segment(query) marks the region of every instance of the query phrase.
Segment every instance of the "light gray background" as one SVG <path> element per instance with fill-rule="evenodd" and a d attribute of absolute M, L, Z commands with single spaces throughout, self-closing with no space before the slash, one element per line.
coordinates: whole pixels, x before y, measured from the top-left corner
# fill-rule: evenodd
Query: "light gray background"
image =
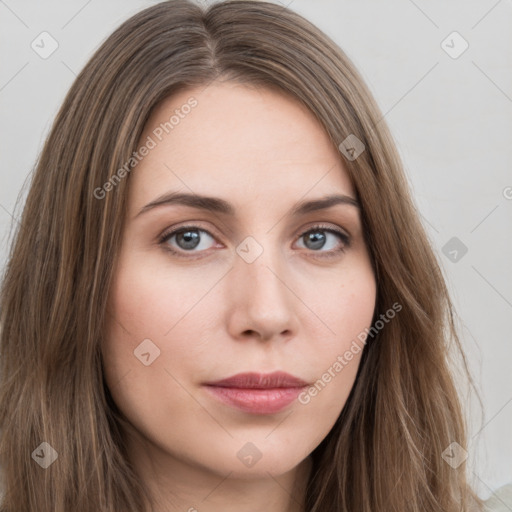
<path fill-rule="evenodd" d="M 485 407 L 483 423 L 476 404 L 467 410 L 470 421 L 469 467 L 473 485 L 484 499 L 512 478 L 512 382 L 510 321 L 512 317 L 512 30 L 512 2 L 508 0 L 437 1 L 405 0 L 370 1 L 338 0 L 281 0 L 320 27 L 340 45 L 357 66 L 377 99 L 399 147 L 422 219 L 443 266 L 452 295 L 463 324 L 462 336 Z M 1 106 L 0 237 L 0 269 L 5 265 L 9 232 L 19 215 L 26 189 L 20 194 L 20 203 L 15 210 L 16 200 L 41 148 L 55 114 L 75 76 L 101 42 L 124 20 L 155 1 L 144 0 L 44 0 L 0 0 L 0 102 Z M 60 46 L 51 56 L 44 60 L 30 46 L 44 30 L 50 33 Z M 461 50 L 461 41 L 449 35 L 456 30 L 470 47 L 455 59 L 442 48 L 450 45 L 452 53 Z M 459 249 L 445 245 L 454 236 L 469 249 L 462 257 Z"/>

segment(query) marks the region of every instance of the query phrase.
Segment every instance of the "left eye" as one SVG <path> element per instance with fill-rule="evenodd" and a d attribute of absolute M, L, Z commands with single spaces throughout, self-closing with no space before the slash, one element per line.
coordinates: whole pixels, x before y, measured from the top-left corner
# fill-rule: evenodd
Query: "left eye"
<path fill-rule="evenodd" d="M 331 247 L 327 247 L 325 251 L 321 252 L 336 252 L 345 250 L 345 246 L 349 245 L 349 240 L 348 236 L 333 229 L 324 228 L 320 227 L 311 229 L 305 232 L 300 236 L 299 240 L 304 240 L 307 249 L 318 251 L 318 249 L 324 249 L 326 244 Z M 339 243 L 339 239 L 343 242 L 342 247 L 335 248 Z M 331 243 L 327 243 L 330 237 Z M 338 243 L 334 239 L 338 238 Z"/>

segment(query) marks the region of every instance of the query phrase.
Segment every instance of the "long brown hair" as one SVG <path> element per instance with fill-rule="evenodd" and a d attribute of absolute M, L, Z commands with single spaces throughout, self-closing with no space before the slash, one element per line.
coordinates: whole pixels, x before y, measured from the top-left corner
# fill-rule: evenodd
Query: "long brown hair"
<path fill-rule="evenodd" d="M 263 87 L 275 87 L 298 99 L 316 115 L 337 148 L 350 134 L 364 143 L 364 151 L 354 160 L 341 153 L 361 204 L 365 235 L 377 278 L 376 319 L 396 302 L 403 307 L 399 314 L 366 343 L 352 393 L 332 430 L 312 454 L 313 464 L 305 505 L 307 512 L 368 512 L 372 511 L 453 512 L 482 504 L 467 482 L 465 464 L 453 468 L 441 455 L 452 442 L 466 447 L 465 422 L 448 358 L 452 345 L 459 351 L 467 371 L 444 278 L 413 203 L 395 146 L 381 113 L 360 75 L 342 50 L 315 26 L 294 12 L 277 4 L 247 0 L 226 1 L 202 8 L 188 0 L 172 0 L 145 9 L 122 24 L 98 49 L 71 87 L 39 157 L 3 281 L 1 294 L 0 393 L 0 457 L 4 474 L 2 512 L 141 512 L 150 509 L 150 498 L 128 461 L 121 428 L 123 421 L 104 382 L 100 346 L 105 327 L 107 299 L 123 228 L 129 170 L 113 181 L 136 149 L 143 129 L 154 106 L 177 91 L 221 79 Z M 38 456 L 46 459 L 53 454 L 58 458 L 45 469 L 35 462 Z"/>

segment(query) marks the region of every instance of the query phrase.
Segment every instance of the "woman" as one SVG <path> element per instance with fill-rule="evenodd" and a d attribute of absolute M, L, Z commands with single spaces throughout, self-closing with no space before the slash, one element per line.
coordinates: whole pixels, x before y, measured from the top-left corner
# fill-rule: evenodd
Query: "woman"
<path fill-rule="evenodd" d="M 483 510 L 483 503 L 466 483 L 464 421 L 448 362 L 450 342 L 460 351 L 447 289 L 412 202 L 393 142 L 373 98 L 345 54 L 314 26 L 290 10 L 266 2 L 230 1 L 202 9 L 186 0 L 160 3 L 130 18 L 106 40 L 80 74 L 63 103 L 38 163 L 4 279 L 1 298 L 1 448 L 4 485 L 3 511 L 193 511 L 266 510 L 270 512 Z"/>

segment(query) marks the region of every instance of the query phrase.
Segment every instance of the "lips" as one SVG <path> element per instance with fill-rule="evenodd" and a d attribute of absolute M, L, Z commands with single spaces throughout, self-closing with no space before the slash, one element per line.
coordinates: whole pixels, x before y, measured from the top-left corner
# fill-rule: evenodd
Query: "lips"
<path fill-rule="evenodd" d="M 274 414 L 284 409 L 291 404 L 305 387 L 309 385 L 306 381 L 287 373 L 278 371 L 268 374 L 254 373 L 241 373 L 228 378 L 204 384 L 206 390 L 214 397 L 223 403 L 249 413 L 258 414 Z"/>

